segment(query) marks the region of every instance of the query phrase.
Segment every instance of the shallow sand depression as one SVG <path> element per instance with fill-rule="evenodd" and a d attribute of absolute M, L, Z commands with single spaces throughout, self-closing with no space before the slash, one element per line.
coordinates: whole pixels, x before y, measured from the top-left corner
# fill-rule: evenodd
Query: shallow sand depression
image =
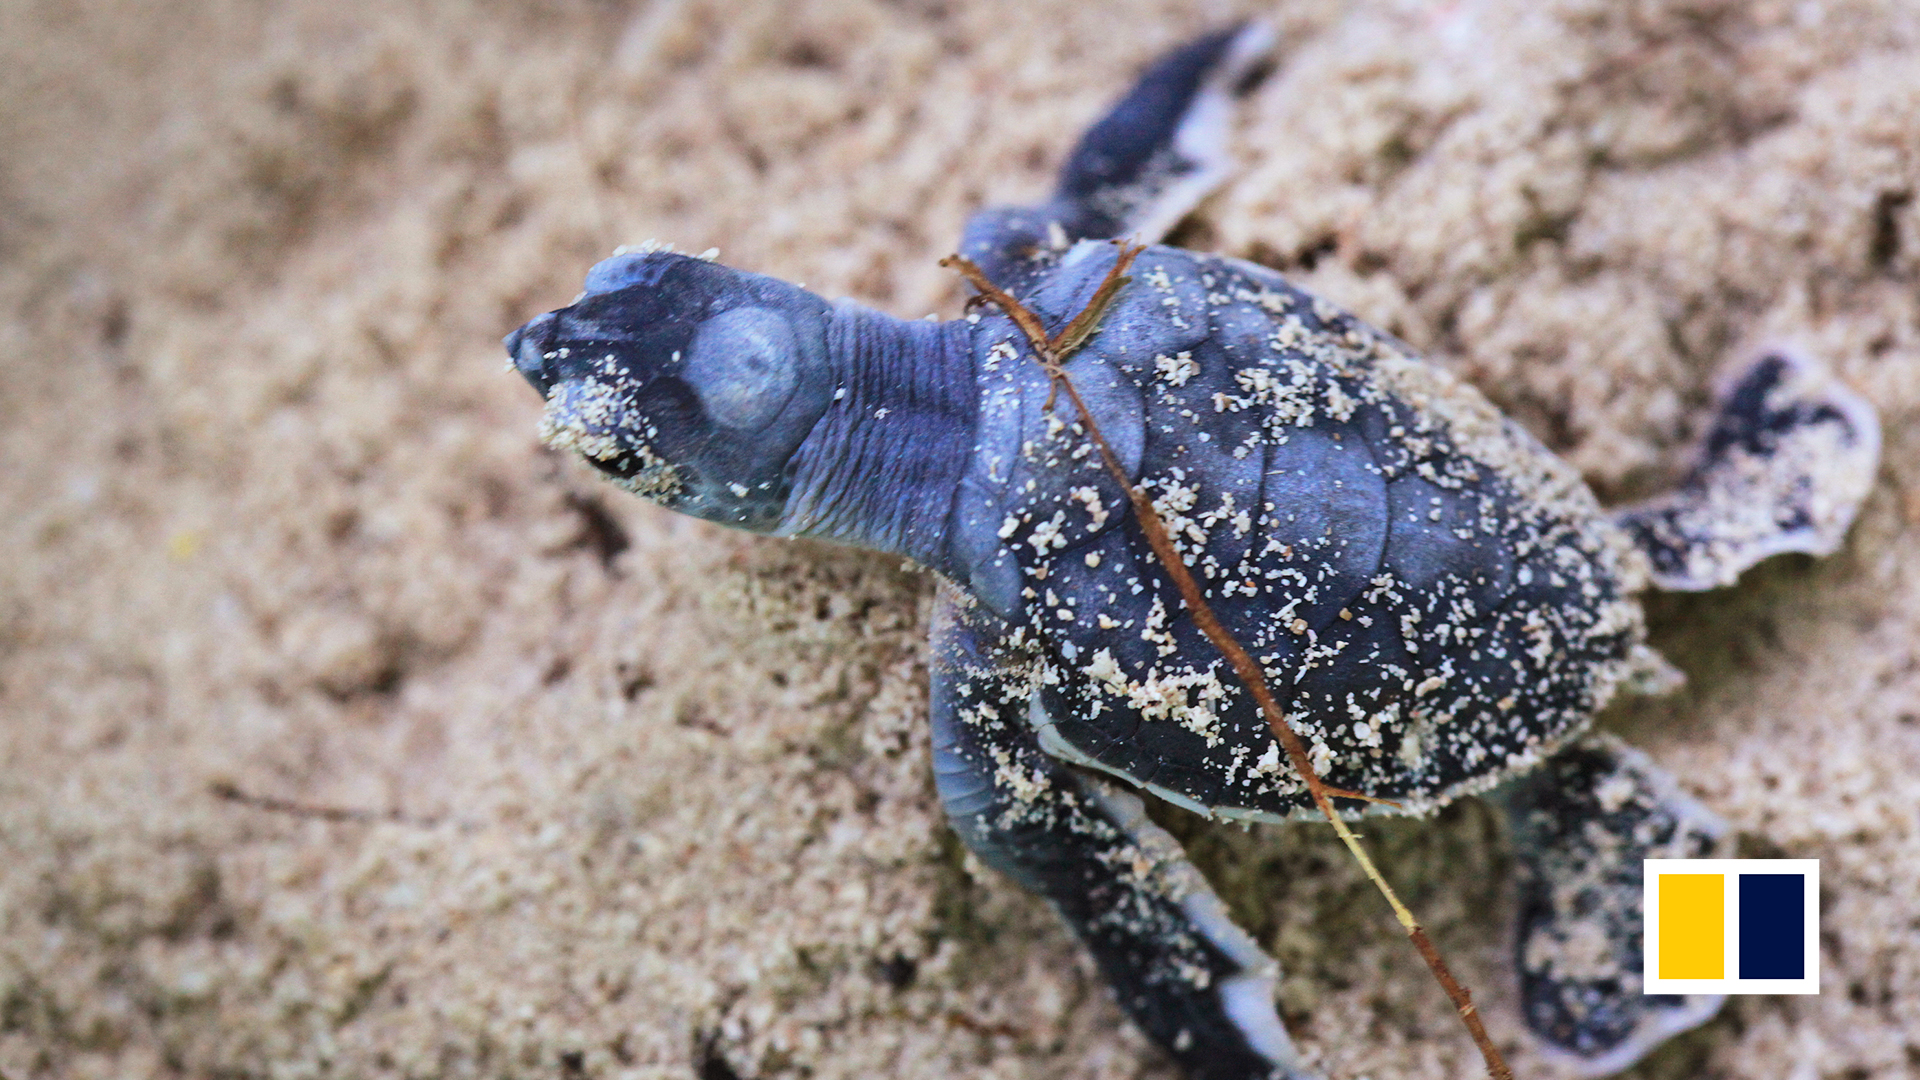
<path fill-rule="evenodd" d="M 1920 1075 L 1920 212 L 1920 11 L 1903 1 L 1299 0 L 1282 5 L 879 2 L 422 5 L 361 14 L 296 3 L 19 3 L 0 10 L 0 331 L 7 366 L 0 417 L 0 1075 L 40 1076 L 1172 1078 L 1044 907 L 967 859 L 940 819 L 926 763 L 924 637 L 931 585 L 893 559 L 734 534 L 650 508 L 537 443 L 538 401 L 503 365 L 499 336 L 572 296 L 592 260 L 651 236 L 906 316 L 959 314 L 963 288 L 936 264 L 978 205 L 1039 196 L 1069 142 L 1158 50 L 1249 12 L 1281 31 L 1280 65 L 1237 118 L 1235 178 L 1179 231 L 1181 243 L 1264 261 L 1454 366 L 1577 466 L 1610 502 L 1646 496 L 1677 475 L 1718 371 L 1761 341 L 1795 341 L 1879 407 L 1887 438 L 1879 480 L 1843 553 L 1773 560 L 1727 591 L 1650 601 L 1655 641 L 1690 678 L 1677 695 L 1615 707 L 1601 723 L 1644 747 L 1740 832 L 1741 855 L 1823 860 L 1822 995 L 1740 999 L 1632 1075 L 1870 1079 Z M 1305 1053 L 1333 1078 L 1463 1077 L 1480 1066 L 1449 1005 L 1325 828 L 1228 828 L 1165 812 L 1238 918 L 1284 965 L 1281 1007 Z M 1524 1047 L 1509 968 L 1510 862 L 1489 812 L 1469 799 L 1430 822 L 1369 823 L 1365 833 L 1528 1077 L 1551 1075 Z"/>

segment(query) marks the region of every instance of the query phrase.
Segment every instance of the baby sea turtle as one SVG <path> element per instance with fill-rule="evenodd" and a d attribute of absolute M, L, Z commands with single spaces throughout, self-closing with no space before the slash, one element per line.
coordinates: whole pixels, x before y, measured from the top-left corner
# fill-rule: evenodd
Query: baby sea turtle
<path fill-rule="evenodd" d="M 1545 1051 L 1584 1076 L 1610 1075 L 1716 1011 L 1721 999 L 1641 994 L 1641 859 L 1712 854 L 1728 829 L 1644 755 L 1588 727 L 1616 690 L 1656 686 L 1672 671 L 1644 644 L 1641 588 L 1711 589 L 1776 551 L 1834 551 L 1873 479 L 1879 435 L 1872 408 L 1791 353 L 1769 351 L 1723 391 L 1695 467 L 1673 493 L 1642 506 L 1606 511 L 1577 474 L 1469 386 L 1264 266 L 1153 245 L 1066 369 L 1133 482 L 1153 499 L 1215 611 L 1259 661 L 1326 783 L 1398 805 L 1346 803 L 1349 812 L 1425 814 L 1463 794 L 1485 792 L 1509 823 L 1521 876 L 1516 956 L 1525 1019 Z M 993 308 L 951 322 L 905 321 L 707 260 L 649 247 L 600 262 L 573 305 L 534 319 L 505 339 L 515 366 L 546 398 L 545 439 L 576 450 L 620 486 L 680 512 L 762 533 L 833 540 L 906 556 L 939 575 L 931 698 L 935 782 L 953 828 L 980 859 L 1048 899 L 1094 956 L 1127 1012 L 1195 1078 L 1309 1077 L 1274 1008 L 1276 963 L 1239 927 L 1169 835 L 1146 818 L 1137 790 L 1218 819 L 1278 821 L 1313 815 L 1308 797 L 1248 694 L 1195 626 L 1073 413 L 1051 409 L 1051 385 L 1013 321 Z M 1269 31 L 1245 24 L 1195 41 L 1162 57 L 1072 151 L 1053 197 L 1039 206 L 983 211 L 968 224 L 962 250 L 1055 330 L 1080 313 L 1120 255 L 1108 237 L 1158 238 L 1221 179 L 1230 101 L 1269 54 Z"/>

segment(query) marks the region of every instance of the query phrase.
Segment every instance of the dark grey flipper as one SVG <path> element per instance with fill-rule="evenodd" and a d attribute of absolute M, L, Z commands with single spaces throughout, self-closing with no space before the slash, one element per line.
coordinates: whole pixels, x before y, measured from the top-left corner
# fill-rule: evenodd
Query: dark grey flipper
<path fill-rule="evenodd" d="M 1643 995 L 1643 858 L 1714 858 L 1729 829 L 1717 816 L 1679 789 L 1678 783 L 1643 754 L 1606 735 L 1590 735 L 1567 747 L 1540 768 L 1492 792 L 1489 800 L 1505 810 L 1520 870 L 1516 952 L 1524 1017 L 1546 1053 L 1580 1077 L 1605 1077 L 1627 1068 L 1672 1035 L 1707 1021 L 1725 1001 L 1723 995 Z"/>
<path fill-rule="evenodd" d="M 1017 290 L 1030 277 L 1030 260 L 1058 254 L 1077 240 L 1128 236 L 1147 244 L 1158 240 L 1227 177 L 1226 138 L 1233 97 L 1248 86 L 1270 54 L 1274 35 L 1264 23 L 1248 22 L 1211 34 L 1168 52 L 1145 71 L 1128 94 L 1082 136 L 1064 164 L 1054 196 L 1036 207 L 992 207 L 971 217 L 960 248 L 999 285 Z"/>
<path fill-rule="evenodd" d="M 1272 1005 L 1278 965 L 1230 920 L 1223 906 L 1172 837 L 1146 819 L 1139 798 L 1075 771 L 1040 751 L 1027 718 L 1034 683 L 1031 658 L 1006 641 L 1006 624 L 943 584 L 933 635 L 932 707 L 934 771 L 943 805 L 956 832 L 981 860 L 1049 901 L 1094 957 L 1127 1013 L 1197 1080 L 1310 1080 Z"/>
<path fill-rule="evenodd" d="M 1715 421 L 1703 442 L 1696 465 L 1674 492 L 1619 513 L 1618 520 L 1651 559 L 1654 584 L 1667 589 L 1697 591 L 1732 584 L 1742 571 L 1768 556 L 1789 551 L 1825 555 L 1837 550 L 1874 479 L 1881 437 L 1873 408 L 1812 363 L 1785 350 L 1771 350 L 1749 365 L 1721 396 Z"/>

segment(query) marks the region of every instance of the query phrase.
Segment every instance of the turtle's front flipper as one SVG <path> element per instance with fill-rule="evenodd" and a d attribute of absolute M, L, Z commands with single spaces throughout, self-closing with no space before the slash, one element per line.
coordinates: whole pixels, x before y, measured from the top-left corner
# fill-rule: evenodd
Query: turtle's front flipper
<path fill-rule="evenodd" d="M 1559 752 L 1542 767 L 1490 793 L 1490 800 L 1505 811 L 1519 866 L 1517 958 L 1524 1017 L 1545 1052 L 1582 1077 L 1605 1077 L 1628 1067 L 1671 1036 L 1701 1024 L 1716 1012 L 1725 998 L 1718 995 L 1643 995 L 1643 860 L 1647 858 L 1702 858 L 1715 856 L 1728 827 L 1641 753 L 1608 736 L 1590 735 Z"/>
<path fill-rule="evenodd" d="M 1724 394 L 1693 469 L 1674 492 L 1621 512 L 1618 519 L 1650 558 L 1656 586 L 1693 592 L 1731 584 L 1743 570 L 1768 556 L 1786 551 L 1825 555 L 1837 549 L 1872 484 L 1879 454 L 1879 429 L 1873 408 L 1813 363 L 1778 349 L 1753 362 Z"/>
<path fill-rule="evenodd" d="M 1146 819 L 1139 800 L 1103 782 L 1078 774 L 1040 750 L 1027 716 L 1033 687 L 1030 661 L 1005 641 L 1006 625 L 944 585 L 935 623 L 932 686 L 933 753 L 937 787 L 951 823 L 968 847 L 983 861 L 1048 900 L 1095 958 L 1123 1008 L 1197 1080 L 1307 1080 L 1313 1075 L 1301 1063 L 1272 1005 L 1278 965 L 1237 927 L 1173 838 Z"/>
<path fill-rule="evenodd" d="M 1063 166 L 1056 191 L 1049 201 L 1033 207 L 995 207 L 976 214 L 968 223 L 961 250 L 1001 286 L 1022 281 L 1030 259 L 1063 250 L 1075 240 L 1126 237 L 1149 243 L 1157 241 L 1226 178 L 1228 167 L 1226 139 L 1233 98 L 1249 86 L 1270 55 L 1274 35 L 1264 23 L 1248 22 L 1202 37 L 1165 54 L 1143 73 L 1129 93 L 1083 135 Z"/>

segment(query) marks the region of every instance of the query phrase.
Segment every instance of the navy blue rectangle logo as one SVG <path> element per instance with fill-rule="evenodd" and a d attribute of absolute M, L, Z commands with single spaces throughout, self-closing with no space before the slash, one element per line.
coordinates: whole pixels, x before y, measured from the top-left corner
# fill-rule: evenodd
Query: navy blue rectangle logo
<path fill-rule="evenodd" d="M 1805 977 L 1805 879 L 1801 874 L 1744 874 L 1738 874 L 1738 977 L 1742 979 L 1801 979 Z"/>

